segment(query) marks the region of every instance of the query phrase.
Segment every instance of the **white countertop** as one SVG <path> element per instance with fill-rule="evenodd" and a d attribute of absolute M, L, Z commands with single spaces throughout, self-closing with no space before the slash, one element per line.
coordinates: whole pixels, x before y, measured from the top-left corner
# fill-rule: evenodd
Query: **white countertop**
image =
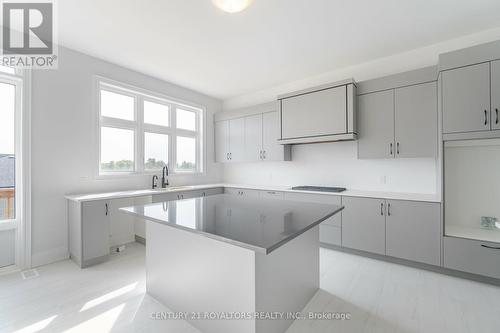
<path fill-rule="evenodd" d="M 281 186 L 268 186 L 241 184 L 217 183 L 213 184 L 208 184 L 184 186 L 172 186 L 165 189 L 154 189 L 134 190 L 84 194 L 80 194 L 66 195 L 65 198 L 72 201 L 81 202 L 99 200 L 106 200 L 120 198 L 146 196 L 174 192 L 172 193 L 194 190 L 200 190 L 219 187 L 227 187 L 249 189 L 268 191 L 275 191 L 301 193 L 342 196 L 377 198 L 395 200 L 421 201 L 426 202 L 440 202 L 441 200 L 437 194 L 415 193 L 393 192 L 353 190 L 348 190 L 339 193 L 311 191 L 293 190 L 289 187 Z"/>

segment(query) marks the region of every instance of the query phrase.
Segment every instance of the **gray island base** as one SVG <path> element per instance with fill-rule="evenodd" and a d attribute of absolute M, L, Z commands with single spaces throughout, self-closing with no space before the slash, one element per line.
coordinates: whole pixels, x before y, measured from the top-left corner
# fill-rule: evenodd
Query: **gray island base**
<path fill-rule="evenodd" d="M 206 333 L 283 333 L 291 324 L 296 314 L 302 310 L 319 288 L 319 223 L 342 210 L 341 206 L 272 199 L 250 199 L 221 194 L 213 196 L 122 208 L 123 212 L 141 217 L 146 220 L 146 250 L 147 292 L 174 312 L 183 314 L 197 328 Z"/>

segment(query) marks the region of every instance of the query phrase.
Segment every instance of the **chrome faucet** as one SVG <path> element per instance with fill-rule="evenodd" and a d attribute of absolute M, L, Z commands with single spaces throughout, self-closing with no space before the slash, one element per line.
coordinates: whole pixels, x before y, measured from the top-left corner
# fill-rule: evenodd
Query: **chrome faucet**
<path fill-rule="evenodd" d="M 169 184 L 168 179 L 169 169 L 168 171 L 168 166 L 164 166 L 163 168 L 162 177 L 162 185 L 161 183 L 162 188 L 166 188 Z"/>
<path fill-rule="evenodd" d="M 158 177 L 157 175 L 153 175 L 152 180 L 152 189 L 156 189 L 158 186 Z"/>

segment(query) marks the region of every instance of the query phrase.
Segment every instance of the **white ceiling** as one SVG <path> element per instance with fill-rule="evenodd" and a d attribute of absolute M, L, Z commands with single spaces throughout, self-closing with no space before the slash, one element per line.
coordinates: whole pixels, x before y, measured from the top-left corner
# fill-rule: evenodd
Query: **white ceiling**
<path fill-rule="evenodd" d="M 209 0 L 63 0 L 58 2 L 59 20 L 59 42 L 66 46 L 221 99 L 226 99 L 258 90 L 425 46 L 464 35 L 500 26 L 500 0 L 255 0 L 246 11 L 234 14 L 225 13 L 215 8 Z"/>

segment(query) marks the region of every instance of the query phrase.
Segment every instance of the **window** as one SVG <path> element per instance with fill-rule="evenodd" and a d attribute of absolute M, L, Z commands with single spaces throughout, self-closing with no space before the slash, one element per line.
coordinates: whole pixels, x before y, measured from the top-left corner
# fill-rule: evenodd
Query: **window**
<path fill-rule="evenodd" d="M 16 86 L 6 80 L 0 80 L 0 221 L 5 220 L 11 220 L 15 218 L 15 143 L 16 139 L 15 130 L 16 98 Z"/>
<path fill-rule="evenodd" d="M 178 102 L 156 94 L 129 87 L 102 79 L 98 81 L 99 137 L 99 175 L 152 173 L 161 171 L 164 166 L 168 166 L 171 174 L 180 173 L 202 173 L 202 122 L 203 110 L 198 107 Z"/>

